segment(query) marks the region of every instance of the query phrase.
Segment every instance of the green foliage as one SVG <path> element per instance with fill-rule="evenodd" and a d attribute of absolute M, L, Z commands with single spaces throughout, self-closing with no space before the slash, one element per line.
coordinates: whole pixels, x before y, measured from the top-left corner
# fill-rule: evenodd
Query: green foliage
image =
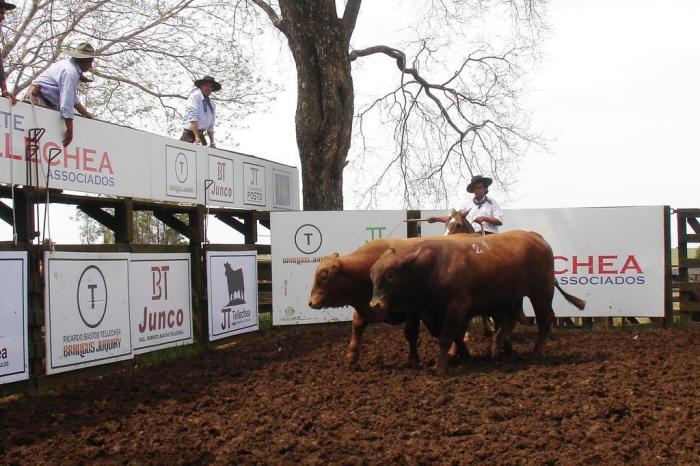
<path fill-rule="evenodd" d="M 134 213 L 134 242 L 138 244 L 178 245 L 187 243 L 187 239 L 172 229 L 164 225 L 148 211 L 138 211 Z M 181 220 L 187 222 L 187 214 L 181 214 L 176 216 Z"/>
<path fill-rule="evenodd" d="M 187 244 L 187 239 L 172 229 L 164 225 L 151 214 L 153 213 L 146 211 L 136 211 L 134 214 L 134 243 L 139 244 L 176 245 Z M 79 210 L 72 220 L 78 223 L 81 244 L 115 244 L 114 233 L 109 229 Z M 185 223 L 187 220 L 187 214 L 181 214 L 176 216 Z M 104 209 L 108 212 L 114 209 Z"/>
<path fill-rule="evenodd" d="M 276 88 L 267 81 L 256 76 L 257 59 L 244 47 L 251 32 L 237 27 L 235 8 L 218 0 L 44 0 L 20 3 L 18 8 L 8 13 L 3 24 L 2 49 L 9 89 L 20 96 L 36 77 L 53 63 L 63 58 L 67 49 L 82 42 L 90 42 L 96 49 L 98 56 L 89 75 L 95 82 L 80 85 L 79 94 L 84 106 L 100 119 L 157 133 L 179 136 L 181 113 L 188 94 L 194 89 L 193 80 L 206 74 L 217 77 L 223 84 L 222 90 L 216 93 L 219 121 L 235 122 L 249 113 L 258 105 L 268 102 Z M 219 144 L 231 139 L 223 125 L 217 135 Z"/>
<path fill-rule="evenodd" d="M 108 228 L 96 221 L 80 210 L 76 210 L 76 215 L 70 219 L 78 224 L 81 244 L 114 244 L 114 233 Z M 105 209 L 107 211 L 114 209 Z"/>

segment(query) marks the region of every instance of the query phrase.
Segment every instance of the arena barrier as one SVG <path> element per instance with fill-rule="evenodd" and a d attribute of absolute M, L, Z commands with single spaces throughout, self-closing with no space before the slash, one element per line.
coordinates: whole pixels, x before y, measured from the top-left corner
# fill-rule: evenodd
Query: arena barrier
<path fill-rule="evenodd" d="M 504 230 L 517 229 L 537 231 L 551 244 L 555 257 L 555 274 L 561 285 L 570 293 L 587 301 L 586 309 L 581 311 L 567 303 L 557 294 L 553 303 L 557 317 L 620 317 L 629 316 L 663 318 L 670 312 L 670 257 L 669 208 L 662 206 L 648 207 L 625 207 L 558 209 L 504 209 Z M 315 269 L 321 258 L 334 252 L 347 254 L 371 239 L 382 237 L 430 236 L 443 234 L 444 224 L 407 224 L 407 218 L 423 218 L 433 215 L 445 215 L 445 211 L 413 211 L 345 212 L 281 212 L 271 214 L 273 253 L 273 323 L 277 325 L 326 322 L 351 319 L 351 308 L 311 310 L 307 304 Z M 420 232 L 407 230 L 411 225 L 420 226 Z M 526 314 L 532 315 L 531 309 L 526 302 Z"/>
<path fill-rule="evenodd" d="M 94 246 L 61 246 L 1 243 L 0 276 L 4 283 L 1 319 L 13 330 L 10 337 L 0 337 L 0 379 L 3 387 L 44 386 L 130 367 L 149 351 L 192 344 L 221 344 L 241 333 L 259 329 L 258 310 L 270 302 L 259 290 L 272 291 L 272 321 L 276 325 L 349 320 L 351 309 L 312 310 L 305 307 L 314 270 L 322 257 L 338 250 L 342 255 L 373 239 L 390 236 L 407 237 L 442 233 L 442 226 L 405 222 L 439 212 L 425 211 L 266 212 L 211 209 L 210 214 L 221 218 L 246 236 L 246 245 L 208 245 L 204 240 L 205 206 L 177 206 L 124 199 L 72 199 L 68 194 L 55 193 L 61 201 L 80 200 L 94 210 L 97 202 L 117 202 L 121 210 L 102 219 L 120 232 L 118 238 L 132 238 L 132 242 Z M 555 304 L 557 316 L 598 317 L 647 316 L 668 323 L 673 318 L 671 301 L 669 207 L 637 207 L 522 210 L 504 210 L 504 221 L 509 227 L 540 231 L 554 248 L 556 272 L 566 290 L 589 301 L 585 313 Z M 128 224 L 133 210 L 152 209 L 162 221 L 189 238 L 188 246 L 135 245 Z M 274 247 L 255 244 L 258 222 L 271 229 Z M 258 260 L 256 253 L 272 256 L 270 262 Z M 187 212 L 186 221 L 174 215 Z M 695 262 L 682 261 L 686 267 Z"/>

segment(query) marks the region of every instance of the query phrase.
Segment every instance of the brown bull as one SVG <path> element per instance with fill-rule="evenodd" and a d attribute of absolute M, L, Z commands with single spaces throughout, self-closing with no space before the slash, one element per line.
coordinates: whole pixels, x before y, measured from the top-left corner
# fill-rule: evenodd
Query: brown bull
<path fill-rule="evenodd" d="M 373 297 L 369 308 L 378 315 L 374 318 L 397 318 L 409 303 L 434 336 L 438 337 L 440 348 L 437 372 L 446 374 L 448 350 L 453 343 L 458 346 L 461 355 L 467 355 L 462 339 L 468 320 L 475 315 L 485 313 L 493 316 L 500 327 L 497 336 L 498 342 L 508 336 L 519 314 L 524 296 L 528 297 L 534 309 L 539 331 L 534 350 L 535 355 L 542 354 L 554 315 L 552 304 L 555 285 L 567 300 L 580 309 L 586 305 L 583 301 L 563 291 L 555 281 L 552 249 L 537 232 L 512 231 L 505 233 L 480 237 L 469 235 L 455 235 L 450 242 L 427 239 L 400 250 L 388 249 L 372 266 Z"/>
<path fill-rule="evenodd" d="M 407 239 L 388 238 L 371 241 L 349 254 L 341 256 L 337 253 L 325 257 L 316 269 L 308 306 L 313 309 L 352 306 L 355 310 L 353 316 L 351 337 L 346 355 L 349 367 L 355 366 L 359 359 L 362 335 L 368 324 L 385 321 L 394 324 L 404 322 L 404 334 L 409 345 L 408 363 L 410 367 L 418 367 L 419 359 L 417 348 L 420 320 L 415 309 L 407 307 L 391 316 L 379 316 L 368 309 L 372 295 L 372 282 L 370 278 L 370 268 L 381 255 L 389 249 L 400 251 L 412 248 L 415 244 L 427 238 L 411 238 Z M 454 235 L 447 237 L 434 237 L 440 241 L 452 241 L 464 235 Z M 510 344 L 504 340 L 501 345 L 507 350 Z M 455 346 L 451 352 L 451 356 L 458 354 Z"/>
<path fill-rule="evenodd" d="M 385 316 L 378 317 L 375 313 L 369 312 L 369 305 L 372 295 L 372 283 L 370 279 L 370 268 L 385 251 L 391 248 L 397 251 L 402 251 L 422 240 L 423 238 L 400 239 L 395 237 L 371 241 L 349 254 L 341 256 L 337 253 L 324 258 L 316 269 L 308 307 L 315 309 L 330 307 L 352 306 L 355 310 L 352 322 L 352 333 L 346 356 L 349 366 L 354 366 L 358 362 L 362 335 L 369 323 L 385 321 Z M 413 313 L 407 313 L 409 318 L 402 316 L 397 320 L 389 323 L 396 323 L 405 320 L 404 332 L 409 344 L 409 365 L 416 368 L 419 362 L 417 348 L 420 321 L 412 317 Z"/>

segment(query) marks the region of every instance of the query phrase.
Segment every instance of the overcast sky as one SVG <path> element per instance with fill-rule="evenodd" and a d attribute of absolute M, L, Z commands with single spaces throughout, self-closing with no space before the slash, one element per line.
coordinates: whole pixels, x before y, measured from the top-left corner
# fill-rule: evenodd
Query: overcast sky
<path fill-rule="evenodd" d="M 555 0 L 550 3 L 549 18 L 552 30 L 544 45 L 544 59 L 538 71 L 528 77 L 531 89 L 525 103 L 532 111 L 534 123 L 550 141 L 548 153 L 530 153 L 523 162 L 514 191 L 506 195 L 497 191 L 491 193 L 506 207 L 521 208 L 639 205 L 669 205 L 673 207 L 696 207 L 700 196 L 700 184 L 695 180 L 700 171 L 700 147 L 695 135 L 700 131 L 700 0 Z M 241 134 L 239 149 L 299 166 L 293 126 L 295 84 L 291 83 L 270 114 L 252 118 L 250 130 Z M 382 10 L 401 15 L 387 1 L 382 8 L 373 2 L 358 20 L 358 35 L 381 24 L 377 17 L 367 17 Z M 261 138 L 257 129 L 267 124 L 275 125 L 276 138 Z M 354 208 L 352 197 L 346 192 L 346 209 Z M 393 209 L 401 205 L 383 204 L 380 208 Z"/>
<path fill-rule="evenodd" d="M 533 208 L 638 205 L 669 205 L 673 207 L 697 207 L 700 199 L 700 151 L 696 135 L 700 121 L 700 0 L 555 0 L 550 3 L 549 16 L 552 31 L 544 45 L 545 57 L 538 71 L 529 78 L 531 90 L 526 101 L 532 112 L 535 124 L 551 142 L 548 153 L 532 153 L 522 162 L 515 190 L 507 195 L 496 190 L 491 193 L 506 208 Z M 240 131 L 237 150 L 299 167 L 293 128 L 296 84 L 292 72 L 286 90 L 268 113 L 251 117 L 244 122 L 246 129 Z M 391 2 L 365 2 L 357 33 L 366 33 L 382 23 L 375 15 L 389 11 L 395 17 L 403 13 L 392 9 Z M 53 224 L 54 239 L 62 243 L 76 241 L 76 230 Z M 211 239 L 215 241 L 229 237 L 231 230 L 213 227 Z M 346 209 L 353 209 L 356 201 L 346 194 Z M 398 209 L 402 206 L 380 203 L 380 209 Z M 7 227 L 0 228 L 0 237 L 8 238 Z M 289 65 L 288 59 L 281 58 L 281 68 Z"/>

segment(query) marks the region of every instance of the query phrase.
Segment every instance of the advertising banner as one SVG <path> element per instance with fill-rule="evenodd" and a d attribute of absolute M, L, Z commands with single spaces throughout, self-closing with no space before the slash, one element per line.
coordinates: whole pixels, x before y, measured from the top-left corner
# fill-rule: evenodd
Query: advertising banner
<path fill-rule="evenodd" d="M 233 204 L 235 200 L 234 192 L 234 159 L 210 154 L 209 157 L 209 172 L 212 183 L 207 192 L 208 198 L 215 202 L 221 202 L 225 204 Z"/>
<path fill-rule="evenodd" d="M 215 183 L 207 197 L 208 205 L 241 208 L 254 205 L 257 210 L 299 209 L 299 192 L 298 169 L 238 152 L 200 146 L 126 127 L 77 116 L 74 121 L 74 140 L 68 147 L 62 147 L 63 124 L 56 111 L 39 107 L 34 110 L 29 104 L 19 103 L 10 110 L 2 100 L 0 104 L 0 113 L 6 116 L 0 119 L 0 183 L 19 185 L 29 184 L 79 192 L 112 195 L 158 201 L 168 201 L 204 204 L 205 182 L 212 179 Z M 25 141 L 35 151 L 30 161 L 37 165 L 38 179 L 27 180 Z M 280 191 L 276 197 L 272 187 L 281 187 L 281 181 L 273 181 L 273 172 L 287 177 L 289 193 Z M 32 143 L 29 138 L 38 136 Z"/>
<path fill-rule="evenodd" d="M 266 204 L 265 179 L 265 167 L 257 164 L 247 163 L 243 163 L 244 181 L 244 204 L 248 205 L 263 206 Z"/>
<path fill-rule="evenodd" d="M 275 212 L 271 213 L 272 251 L 273 310 L 273 325 L 282 325 L 351 320 L 353 311 L 351 307 L 315 310 L 307 307 L 315 270 L 322 258 L 335 252 L 342 254 L 350 253 L 370 240 L 389 237 L 406 238 L 405 211 L 329 211 L 327 212 Z"/>
<path fill-rule="evenodd" d="M 125 253 L 102 253 L 46 252 L 44 258 L 46 283 L 45 287 L 47 374 L 62 372 L 132 358 L 133 354 L 130 333 L 129 292 L 129 255 Z"/>
<path fill-rule="evenodd" d="M 582 312 L 563 299 L 560 293 L 555 291 L 554 308 L 555 314 L 560 317 L 631 316 L 660 317 L 664 316 L 664 210 L 663 206 L 642 207 L 575 208 L 557 209 L 504 209 L 502 232 L 517 229 L 539 232 L 552 247 L 554 255 L 555 277 L 564 290 L 586 301 L 586 307 Z M 442 234 L 445 224 L 438 223 L 434 224 L 422 223 L 422 235 Z M 446 211 L 422 211 L 422 217 L 433 215 L 445 215 Z M 533 315 L 530 303 L 526 300 L 526 315 Z"/>
<path fill-rule="evenodd" d="M 192 325 L 191 294 L 191 277 L 190 254 L 144 254 L 130 254 L 129 269 L 131 324 L 131 336 L 135 355 L 174 346 L 193 343 Z"/>
<path fill-rule="evenodd" d="M 290 173 L 273 170 L 274 192 L 274 198 L 273 207 L 287 210 L 291 209 L 292 203 L 292 181 Z"/>
<path fill-rule="evenodd" d="M 169 197 L 175 197 L 189 199 L 197 199 L 197 164 L 196 159 L 197 155 L 195 151 L 173 146 L 167 145 L 166 150 L 165 170 L 166 176 L 166 192 Z"/>
<path fill-rule="evenodd" d="M 257 251 L 206 251 L 206 264 L 208 288 L 209 334 L 209 340 L 213 341 L 242 333 L 258 330 L 259 326 L 258 314 L 257 257 Z"/>
<path fill-rule="evenodd" d="M 28 355 L 27 274 L 27 252 L 0 252 L 0 315 L 0 384 L 29 379 Z"/>

